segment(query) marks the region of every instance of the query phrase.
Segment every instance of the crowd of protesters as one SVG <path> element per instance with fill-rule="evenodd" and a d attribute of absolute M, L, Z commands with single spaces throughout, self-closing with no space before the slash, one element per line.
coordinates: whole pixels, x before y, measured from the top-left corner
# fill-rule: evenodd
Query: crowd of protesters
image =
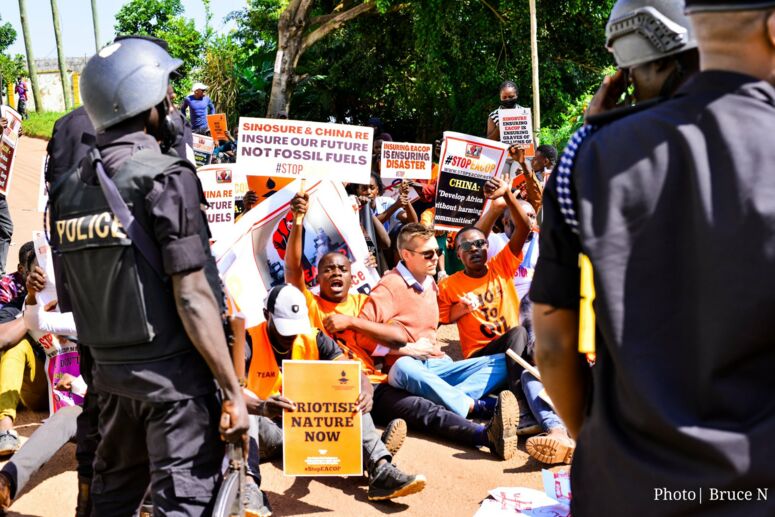
<path fill-rule="evenodd" d="M 93 126 L 77 134 L 92 134 L 108 168 L 144 148 L 166 153 L 182 179 L 165 179 L 165 190 L 151 199 L 149 211 L 177 236 L 170 243 L 156 226 L 165 275 L 171 278 L 181 326 L 191 337 L 188 359 L 157 358 L 140 376 L 109 359 L 106 350 L 81 346 L 81 377 L 65 376 L 54 387 L 86 397 L 82 407 L 62 408 L 22 446 L 14 426 L 18 405 L 43 410 L 51 399 L 43 365 L 52 334 L 64 343 L 88 339 L 93 330 L 78 326 L 78 305 L 70 312 L 54 312 L 56 301 L 41 305 L 36 297 L 51 280 L 37 262 L 32 242 L 20 247 L 18 269 L 0 278 L 0 456 L 11 459 L 0 471 L 0 508 L 9 506 L 31 476 L 68 439 L 78 440 L 79 492 L 77 515 L 132 515 L 143 500 L 159 514 L 173 511 L 200 516 L 212 511 L 217 474 L 182 498 L 178 486 L 193 482 L 196 469 L 220 469 L 219 433 L 233 443 L 245 438 L 247 463 L 243 505 L 255 515 L 271 515 L 271 505 L 261 491 L 260 462 L 275 457 L 283 449 L 282 413 L 298 409 L 282 392 L 282 360 L 359 361 L 362 373 L 357 409 L 363 414 L 363 452 L 369 500 L 376 501 L 419 494 L 428 482 L 423 474 L 403 472 L 394 461 L 408 433 L 419 432 L 474 449 L 486 448 L 493 457 L 506 462 L 516 454 L 519 436 L 526 436 L 526 453 L 543 465 L 572 464 L 590 387 L 587 381 L 570 383 L 593 369 L 611 368 L 605 357 L 600 368 L 593 353 L 578 354 L 579 305 L 578 234 L 566 227 L 576 214 L 564 197 L 563 171 L 572 165 L 574 143 L 561 159 L 551 145 L 538 145 L 530 158 L 524 146 L 510 146 L 505 168 L 484 184 L 484 196 L 491 201 L 476 223 L 451 233 L 433 230 L 438 164 L 434 162 L 431 180 L 401 182 L 396 199 L 385 196 L 379 163 L 382 143 L 393 139 L 380 118 L 372 117 L 366 124 L 374 129 L 374 152 L 369 183 L 344 185 L 360 218 L 370 263 L 381 278 L 368 295 L 353 291 L 352 265 L 347 255 L 333 251 L 318 258 L 315 279 L 305 278 L 303 223 L 311 196 L 301 191 L 291 199 L 288 217 L 293 220 L 284 257 L 285 282 L 271 287 L 264 302 L 263 323 L 240 333 L 249 350 L 247 361 L 224 372 L 215 351 L 199 346 L 203 331 L 180 310 L 187 275 L 209 268 L 207 233 L 197 218 L 171 210 L 177 198 L 203 201 L 185 161 L 186 131 L 208 134 L 207 115 L 216 112 L 205 85 L 198 82 L 177 111 L 168 96 L 152 105 L 179 123 L 179 132 L 154 139 L 156 126 L 136 113 L 108 122 L 88 112 Z M 699 70 L 699 53 L 680 2 L 653 2 L 657 7 L 623 13 L 619 2 L 609 25 L 609 43 L 622 69 L 602 84 L 587 113 L 588 128 L 607 125 L 675 95 Z M 138 462 L 110 450 L 105 437 L 118 438 L 117 425 L 137 425 L 136 412 L 150 411 L 155 398 L 186 415 L 202 418 L 180 437 L 191 440 L 159 453 L 146 441 L 177 425 L 174 414 L 164 416 L 155 434 L 125 443 L 127 450 L 144 452 Z M 640 23 L 645 15 L 685 36 L 679 52 L 617 28 L 617 23 Z M 242 397 L 224 397 L 222 409 L 194 407 L 209 392 L 203 383 L 188 386 L 183 379 L 193 373 L 216 380 L 227 393 L 238 379 Z M 236 130 L 215 146 L 216 161 L 232 162 L 240 151 Z M 518 86 L 507 80 L 498 88 L 500 109 L 518 108 Z M 154 54 L 167 50 L 163 41 L 129 37 L 123 45 Z M 482 135 L 500 140 L 499 110 L 487 114 Z M 569 347 L 550 344 L 563 334 L 574 355 L 568 371 L 556 361 Z M 438 332 L 443 325 L 453 325 L 460 340 L 444 348 Z M 638 106 L 617 110 L 616 104 L 631 83 Z M 49 165 L 73 170 L 90 149 L 82 152 Z M 190 454 L 193 460 L 182 467 L 165 462 L 164 454 Z M 562 395 L 556 408 L 534 367 L 538 359 L 550 392 Z M 192 446 L 201 442 L 213 445 L 206 460 Z M 246 211 L 259 204 L 255 192 L 246 193 Z M 650 46 L 658 49 L 640 60 L 632 57 Z M 176 67 L 165 51 L 159 62 L 170 61 L 168 75 Z M 593 515 L 594 508 L 580 505 L 580 514 Z M 434 160 L 438 162 L 439 140 L 434 142 Z M 189 229 L 182 228 L 180 217 L 188 217 Z M 316 294 L 309 288 L 310 279 L 320 288 Z M 711 28 L 700 36 L 712 41 Z M 83 164 L 78 173 L 91 173 Z M 693 2 L 704 13 L 703 2 Z"/>

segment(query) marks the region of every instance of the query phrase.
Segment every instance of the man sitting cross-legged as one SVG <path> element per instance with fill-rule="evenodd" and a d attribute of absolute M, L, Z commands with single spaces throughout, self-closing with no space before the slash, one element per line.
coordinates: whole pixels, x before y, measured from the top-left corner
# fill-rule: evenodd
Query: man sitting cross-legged
<path fill-rule="evenodd" d="M 504 404 L 507 410 L 498 412 L 488 425 L 476 424 L 436 403 L 387 384 L 387 376 L 382 369 L 386 359 L 393 359 L 402 354 L 423 358 L 434 351 L 432 346 L 410 342 L 404 326 L 398 321 L 386 324 L 356 317 L 370 302 L 368 296 L 349 293 L 352 279 L 349 258 L 337 253 L 325 255 L 318 265 L 319 295 L 311 295 L 304 285 L 301 264 L 302 242 L 301 225 L 294 225 L 290 233 L 286 261 L 286 278 L 304 290 L 313 324 L 334 338 L 347 356 L 360 361 L 364 370 L 376 386 L 372 416 L 380 423 L 389 424 L 384 441 L 390 446 L 392 441 L 391 424 L 399 419 L 408 423 L 410 427 L 466 445 L 475 447 L 486 446 L 498 457 L 510 457 L 513 451 L 504 445 L 513 434 L 511 403 L 513 399 Z M 307 209 L 307 195 L 299 194 L 290 202 L 294 213 L 303 217 Z M 421 230 L 424 234 L 429 232 L 421 225 L 413 224 L 404 231 Z M 436 293 L 432 290 L 426 297 L 434 308 Z M 376 286 L 377 297 L 386 288 Z"/>
<path fill-rule="evenodd" d="M 513 281 L 523 260 L 523 248 L 532 226 L 528 215 L 505 181 L 495 178 L 488 181 L 484 187 L 485 195 L 493 201 L 492 206 L 481 217 L 476 226 L 467 226 L 460 230 L 455 238 L 455 250 L 465 268 L 440 282 L 438 299 L 441 323 L 457 323 L 463 355 L 468 358 L 504 353 L 509 350 L 521 357 L 525 354 L 529 339 L 527 330 L 520 324 L 520 301 Z M 488 260 L 488 241 L 487 234 L 506 209 L 511 216 L 510 236 L 506 245 L 495 256 Z M 518 400 L 525 401 L 520 382 L 523 369 L 513 358 L 507 358 L 510 388 Z M 525 402 L 519 419 L 518 434 L 537 433 L 539 429 Z"/>
<path fill-rule="evenodd" d="M 326 330 L 333 333 L 351 330 L 355 332 L 355 346 L 371 357 L 373 362 L 388 366 L 395 362 L 389 372 L 389 386 L 383 383 L 376 389 L 374 414 L 378 421 L 401 417 L 412 426 L 475 446 L 488 446 L 497 457 L 509 459 L 516 449 L 516 402 L 511 392 L 503 391 L 497 399 L 481 398 L 506 386 L 507 376 L 505 355 L 478 358 L 455 363 L 436 346 L 436 330 L 438 323 L 437 289 L 432 277 L 438 258 L 438 249 L 433 230 L 418 223 L 405 225 L 398 237 L 398 247 L 402 260 L 397 267 L 386 274 L 370 294 L 358 317 L 332 314 L 325 321 Z M 466 420 L 466 416 L 492 420 L 485 426 L 477 426 Z M 429 406 L 424 399 L 435 403 Z"/>
<path fill-rule="evenodd" d="M 346 359 L 335 342 L 327 336 L 311 328 L 304 295 L 295 287 L 285 284 L 271 289 L 266 299 L 264 313 L 266 321 L 250 330 L 252 341 L 252 356 L 248 373 L 247 388 L 257 397 L 245 396 L 249 414 L 259 416 L 251 419 L 251 448 L 261 444 L 263 451 L 281 450 L 283 436 L 278 419 L 283 410 L 295 411 L 295 404 L 282 396 L 282 375 L 281 366 L 283 360 L 329 360 Z M 368 499 L 373 500 L 385 500 L 417 493 L 424 488 L 426 481 L 423 475 L 408 475 L 402 472 L 391 463 L 392 457 L 381 440 L 370 415 L 373 391 L 368 378 L 363 374 L 361 381 L 361 393 L 357 401 L 359 410 L 363 413 L 362 420 L 363 447 L 369 475 Z M 257 466 L 251 464 L 251 470 L 257 470 Z"/>

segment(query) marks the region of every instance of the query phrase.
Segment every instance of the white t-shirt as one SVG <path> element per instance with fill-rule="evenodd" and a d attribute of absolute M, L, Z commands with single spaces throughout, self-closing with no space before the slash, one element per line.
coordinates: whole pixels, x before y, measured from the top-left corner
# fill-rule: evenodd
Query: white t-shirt
<path fill-rule="evenodd" d="M 516 273 L 514 279 L 514 284 L 520 301 L 529 291 L 539 254 L 539 235 L 532 232 L 522 248 L 523 260 Z M 504 247 L 508 245 L 509 239 L 505 233 L 497 233 L 491 232 L 488 238 L 488 260 L 498 254 Z"/>

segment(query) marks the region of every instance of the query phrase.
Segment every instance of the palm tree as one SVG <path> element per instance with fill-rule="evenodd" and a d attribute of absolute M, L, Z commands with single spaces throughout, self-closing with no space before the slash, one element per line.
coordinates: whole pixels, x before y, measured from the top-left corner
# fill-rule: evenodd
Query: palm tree
<path fill-rule="evenodd" d="M 98 20 L 97 5 L 96 0 L 91 0 L 91 5 L 93 22 L 95 45 L 96 51 L 99 51 L 101 38 L 100 39 Z"/>
<path fill-rule="evenodd" d="M 36 112 L 43 112 L 42 99 L 38 84 L 36 67 L 35 66 L 31 40 L 31 34 L 29 29 L 26 5 L 26 0 L 19 0 L 19 6 L 20 16 L 26 52 L 28 68 L 32 85 L 32 91 L 35 104 Z"/>
<path fill-rule="evenodd" d="M 67 66 L 63 49 L 59 14 L 57 0 L 51 0 L 51 6 L 55 37 L 57 49 L 57 55 L 63 92 L 65 108 L 68 112 L 71 109 L 72 105 L 69 80 L 67 74 Z"/>

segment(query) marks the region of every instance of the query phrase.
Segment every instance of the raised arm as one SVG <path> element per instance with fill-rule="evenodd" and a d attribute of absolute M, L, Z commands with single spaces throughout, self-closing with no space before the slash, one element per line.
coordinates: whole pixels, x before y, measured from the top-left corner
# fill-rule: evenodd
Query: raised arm
<path fill-rule="evenodd" d="M 285 265 L 285 273 L 286 281 L 298 289 L 303 292 L 306 288 L 304 277 L 302 262 L 303 258 L 303 220 L 307 211 L 309 196 L 305 193 L 297 193 L 291 201 L 291 210 L 294 215 L 294 221 L 289 236 L 286 250 Z"/>
<path fill-rule="evenodd" d="M 530 231 L 530 221 L 528 217 L 517 201 L 507 182 L 504 181 L 499 178 L 494 178 L 487 181 L 484 188 L 485 196 L 491 199 L 504 198 L 506 205 L 509 210 L 515 225 L 515 229 L 509 241 L 509 247 L 514 255 L 521 253 L 523 246 Z"/>

